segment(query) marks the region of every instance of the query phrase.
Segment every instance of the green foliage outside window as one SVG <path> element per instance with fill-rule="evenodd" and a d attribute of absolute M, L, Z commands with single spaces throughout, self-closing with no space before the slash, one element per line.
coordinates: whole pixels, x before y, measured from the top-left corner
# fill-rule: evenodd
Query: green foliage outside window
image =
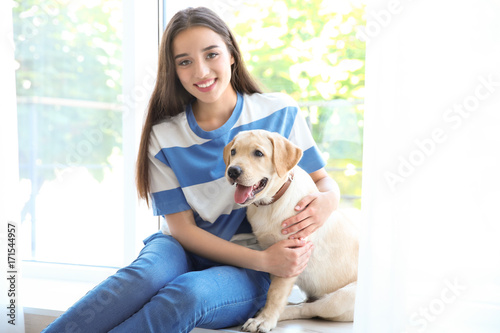
<path fill-rule="evenodd" d="M 113 1 L 85 3 L 85 1 L 58 1 L 25 0 L 14 2 L 13 11 L 14 32 L 16 49 L 15 58 L 18 67 L 16 71 L 16 85 L 18 100 L 20 178 L 29 178 L 41 187 L 42 182 L 56 178 L 56 170 L 68 167 L 86 166 L 97 180 L 102 180 L 110 156 L 115 148 L 121 151 L 121 115 L 118 98 L 122 93 L 122 68 L 121 31 L 116 29 L 121 26 L 121 1 Z"/>

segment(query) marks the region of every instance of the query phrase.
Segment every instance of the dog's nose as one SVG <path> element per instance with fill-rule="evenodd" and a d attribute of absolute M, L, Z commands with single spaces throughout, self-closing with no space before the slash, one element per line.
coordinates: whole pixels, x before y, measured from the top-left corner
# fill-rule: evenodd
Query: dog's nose
<path fill-rule="evenodd" d="M 229 166 L 227 173 L 230 178 L 234 180 L 235 180 L 242 174 L 243 170 L 238 166 L 231 166 L 230 168 Z"/>

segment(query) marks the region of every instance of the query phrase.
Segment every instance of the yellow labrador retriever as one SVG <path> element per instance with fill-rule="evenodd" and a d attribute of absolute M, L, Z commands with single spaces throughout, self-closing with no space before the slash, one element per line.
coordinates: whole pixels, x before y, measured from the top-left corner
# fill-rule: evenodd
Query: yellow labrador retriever
<path fill-rule="evenodd" d="M 356 288 L 358 255 L 358 230 L 353 220 L 349 219 L 347 215 L 337 209 L 325 224 L 308 238 L 316 246 L 306 268 L 298 277 L 286 278 L 272 276 L 266 304 L 256 318 L 251 318 L 243 325 L 242 330 L 252 332 L 267 332 L 276 327 L 278 321 L 291 319 L 320 317 L 328 320 L 341 321 L 353 321 Z M 296 214 L 294 207 L 303 197 L 318 190 L 310 176 L 297 165 L 302 156 L 302 150 L 277 133 L 260 130 L 240 132 L 224 149 L 224 160 L 226 164 L 226 176 L 229 182 L 236 185 L 235 200 L 238 204 L 247 206 L 247 217 L 260 244 L 264 249 L 281 240 L 285 239 L 290 235 L 281 235 L 281 222 Z M 287 306 L 287 300 L 295 282 L 308 297 L 308 302 Z"/>

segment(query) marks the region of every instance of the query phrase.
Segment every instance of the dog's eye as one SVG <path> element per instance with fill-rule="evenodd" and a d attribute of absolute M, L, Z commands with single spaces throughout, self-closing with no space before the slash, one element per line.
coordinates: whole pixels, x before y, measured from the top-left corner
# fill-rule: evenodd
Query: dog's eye
<path fill-rule="evenodd" d="M 231 152 L 231 156 L 234 156 L 236 154 L 236 150 L 234 149 L 232 149 Z"/>
<path fill-rule="evenodd" d="M 254 155 L 257 157 L 263 157 L 264 155 L 261 151 L 257 150 L 255 150 Z"/>

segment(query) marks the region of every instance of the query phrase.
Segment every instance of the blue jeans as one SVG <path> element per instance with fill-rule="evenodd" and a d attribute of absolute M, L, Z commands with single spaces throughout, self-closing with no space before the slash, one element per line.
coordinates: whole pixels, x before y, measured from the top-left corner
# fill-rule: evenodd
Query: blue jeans
<path fill-rule="evenodd" d="M 104 281 L 88 293 L 42 332 L 121 332 L 189 332 L 196 327 L 216 329 L 242 324 L 264 306 L 270 281 L 269 274 L 231 266 L 223 266 L 189 253 L 171 236 L 165 236 L 160 232 L 152 235 L 144 241 L 145 246 L 135 261 Z"/>

